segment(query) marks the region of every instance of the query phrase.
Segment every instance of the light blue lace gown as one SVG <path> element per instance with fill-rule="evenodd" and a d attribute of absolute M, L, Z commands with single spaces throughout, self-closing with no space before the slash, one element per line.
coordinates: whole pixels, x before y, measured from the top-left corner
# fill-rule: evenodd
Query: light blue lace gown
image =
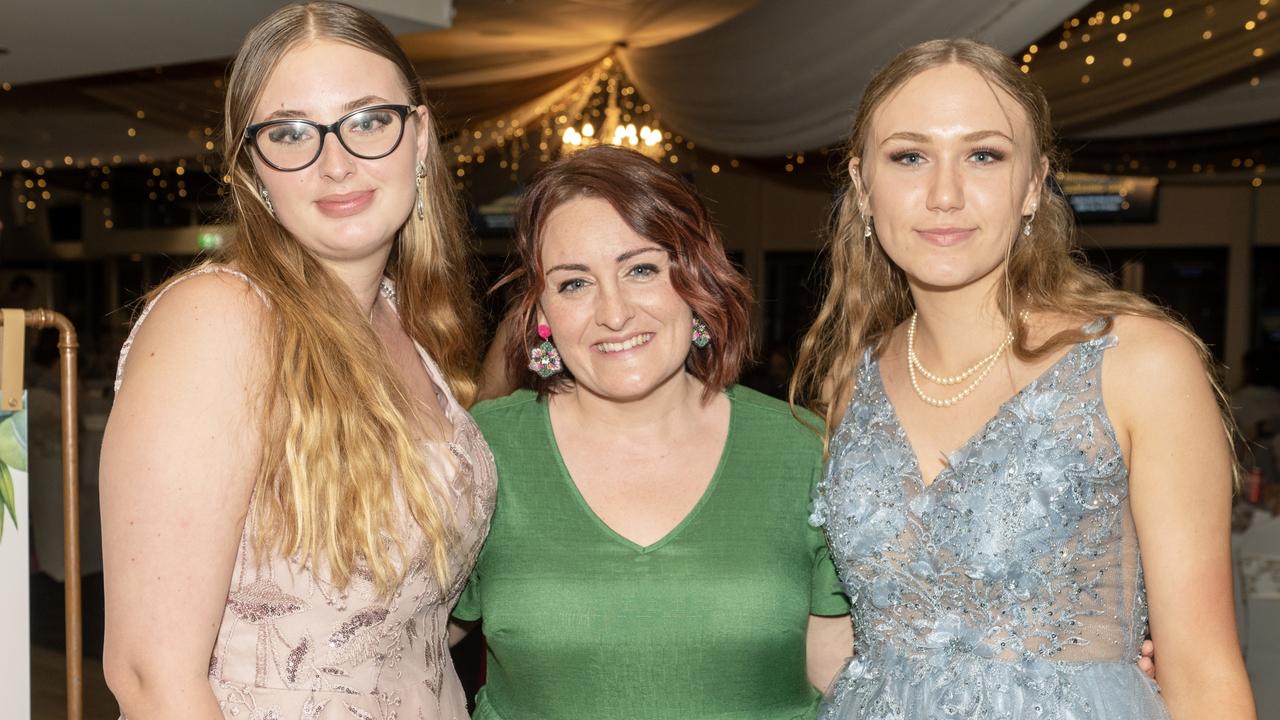
<path fill-rule="evenodd" d="M 868 354 L 860 366 L 855 395 L 833 438 L 826 476 L 817 489 L 811 523 L 825 527 L 834 561 L 853 604 L 855 655 L 835 681 L 819 717 L 832 720 L 1037 719 L 1064 720 L 1167 720 L 1169 715 L 1155 685 L 1134 664 L 1147 629 L 1146 601 L 1136 535 L 1128 498 L 1128 472 L 1102 401 L 1100 364 L 1104 350 L 1116 342 L 1109 335 L 1074 346 L 1047 371 L 1003 405 L 977 434 L 949 456 L 950 465 L 926 488 L 915 455 L 882 385 L 878 362 Z"/>

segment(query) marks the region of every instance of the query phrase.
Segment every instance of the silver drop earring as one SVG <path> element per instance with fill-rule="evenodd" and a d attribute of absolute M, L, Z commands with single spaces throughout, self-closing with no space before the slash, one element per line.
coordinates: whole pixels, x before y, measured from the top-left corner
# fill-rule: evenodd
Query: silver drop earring
<path fill-rule="evenodd" d="M 873 221 L 871 217 L 867 217 L 864 226 L 864 230 L 863 235 L 864 239 L 869 241 L 872 237 L 873 233 L 872 223 Z"/>
<path fill-rule="evenodd" d="M 422 179 L 426 174 L 426 168 L 424 162 L 418 161 L 416 168 L 415 184 L 417 192 L 416 195 L 416 212 L 419 220 L 425 219 L 425 209 L 422 185 Z"/>
<path fill-rule="evenodd" d="M 1029 238 L 1032 233 L 1032 224 L 1036 215 L 1034 209 L 1032 213 L 1026 221 L 1022 230 L 1022 235 Z"/>
<path fill-rule="evenodd" d="M 259 188 L 259 193 L 263 202 L 270 214 L 274 217 L 275 215 L 274 209 L 270 197 L 269 193 L 266 188 L 260 185 Z"/>

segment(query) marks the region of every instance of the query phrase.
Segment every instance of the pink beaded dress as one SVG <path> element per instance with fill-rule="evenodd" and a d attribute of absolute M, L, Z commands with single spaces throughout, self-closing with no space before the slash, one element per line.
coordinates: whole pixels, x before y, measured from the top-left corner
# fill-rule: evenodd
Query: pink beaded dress
<path fill-rule="evenodd" d="M 418 351 L 454 433 L 450 442 L 422 443 L 429 469 L 448 480 L 459 539 L 450 552 L 450 576 L 446 588 L 437 583 L 426 550 L 409 559 L 405 576 L 389 598 L 378 598 L 368 574 L 357 572 L 348 587 L 340 591 L 324 580 L 324 573 L 281 556 L 256 561 L 246 532 L 242 534 L 223 617 L 209 665 L 210 684 L 226 718 L 247 720 L 466 720 L 466 701 L 450 657 L 447 636 L 448 613 L 461 593 L 487 532 L 495 498 L 496 473 L 490 451 L 469 414 L 456 402 L 435 362 L 419 346 Z M 119 390 L 133 337 L 152 307 L 147 305 L 123 347 L 116 382 Z M 412 535 L 420 532 L 405 513 L 400 530 L 404 547 L 417 547 Z M 226 267 L 210 265 L 192 273 L 225 272 L 252 284 L 246 276 Z M 395 289 L 385 281 L 381 294 L 395 307 Z"/>

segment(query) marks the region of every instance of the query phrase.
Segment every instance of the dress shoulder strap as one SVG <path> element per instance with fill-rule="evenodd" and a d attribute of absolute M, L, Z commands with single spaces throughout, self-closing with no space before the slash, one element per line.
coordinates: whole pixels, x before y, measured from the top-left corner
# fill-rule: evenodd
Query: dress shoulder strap
<path fill-rule="evenodd" d="M 251 287 L 264 303 L 270 304 L 265 294 L 245 273 L 223 265 L 210 263 L 184 273 L 166 284 L 145 306 L 134 322 L 127 338 L 121 348 L 113 389 L 117 393 L 122 383 L 127 358 L 137 333 L 157 302 L 171 289 L 178 284 L 193 277 L 214 273 L 224 273 L 238 278 Z"/>
<path fill-rule="evenodd" d="M 448 381 L 443 371 L 428 350 L 420 344 L 417 340 L 413 340 L 413 344 L 430 379 L 445 399 L 448 407 L 447 414 L 451 421 L 455 421 L 459 413 L 465 414 L 465 410 L 454 394 Z M 388 277 L 382 277 L 379 290 L 381 296 L 386 300 L 394 313 L 399 317 L 399 307 L 398 296 L 395 281 Z"/>
<path fill-rule="evenodd" d="M 1114 334 L 1106 333 L 1080 343 L 1086 354 L 1091 357 L 1094 364 L 1100 363 L 1103 352 L 1118 345 L 1119 340 Z M 1085 325 L 1081 329 L 1088 333 L 1100 333 L 1105 326 L 1104 318 L 1099 318 Z"/>

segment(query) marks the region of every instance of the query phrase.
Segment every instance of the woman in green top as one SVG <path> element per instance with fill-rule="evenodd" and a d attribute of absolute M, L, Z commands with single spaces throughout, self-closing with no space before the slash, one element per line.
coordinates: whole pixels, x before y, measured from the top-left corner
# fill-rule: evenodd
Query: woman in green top
<path fill-rule="evenodd" d="M 821 470 L 822 443 L 783 403 L 735 385 L 750 343 L 750 283 L 728 261 L 706 210 L 686 183 L 636 152 L 601 146 L 550 165 L 529 188 L 520 210 L 517 243 L 523 265 L 510 276 L 515 290 L 506 330 L 508 367 L 531 365 L 530 389 L 474 407 L 473 414 L 492 449 L 500 476 L 498 501 L 489 536 L 454 616 L 461 621 L 483 620 L 488 646 L 488 679 L 473 717 L 487 720 L 812 719 L 819 694 L 851 649 L 847 599 L 841 594 L 822 536 L 805 522 L 811 488 Z"/>

